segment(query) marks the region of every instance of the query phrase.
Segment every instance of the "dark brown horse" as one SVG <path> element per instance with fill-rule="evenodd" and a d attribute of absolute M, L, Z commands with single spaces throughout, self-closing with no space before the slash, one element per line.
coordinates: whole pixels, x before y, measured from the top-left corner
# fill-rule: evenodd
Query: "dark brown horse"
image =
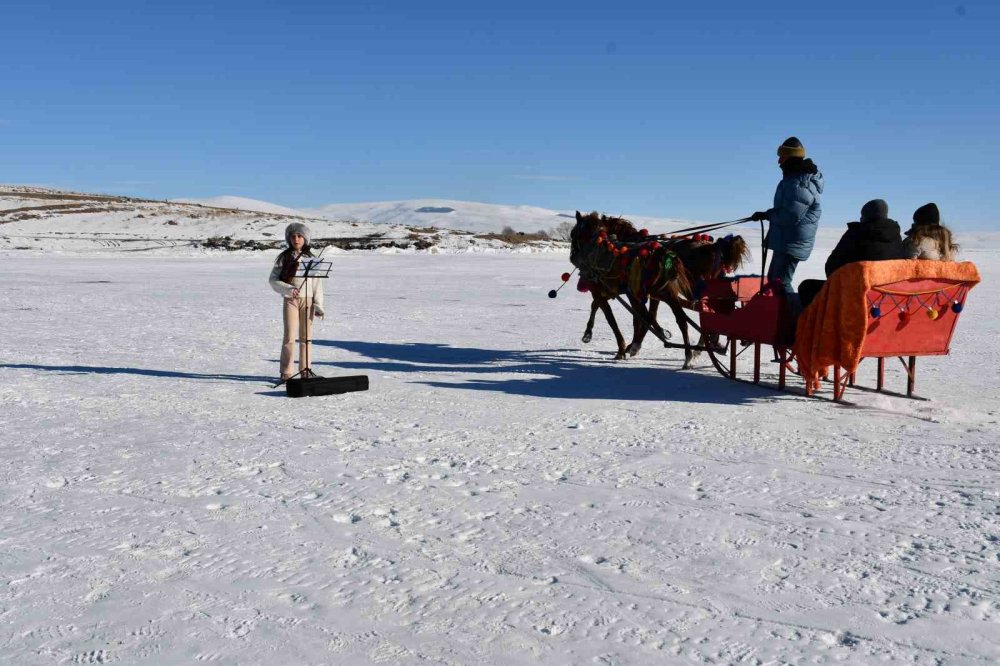
<path fill-rule="evenodd" d="M 749 255 L 742 237 L 727 237 L 713 243 L 685 238 L 661 241 L 649 238 L 626 220 L 592 213 L 585 215 L 576 212 L 577 223 L 571 235 L 571 262 L 580 269 L 581 283 L 592 295 L 591 313 L 583 337 L 584 342 L 590 342 L 597 309 L 602 309 L 619 345 L 615 360 L 638 353 L 645 333 L 651 326 L 661 330 L 655 320 L 659 301 L 666 301 L 671 308 L 683 336 L 686 351 L 684 367 L 688 367 L 695 355 L 688 338 L 687 319 L 682 306 L 692 307 L 694 286 L 699 282 L 736 269 Z M 633 341 L 626 346 L 610 306 L 610 299 L 626 295 L 633 314 Z M 647 298 L 651 301 L 648 310 L 644 304 Z"/>
<path fill-rule="evenodd" d="M 599 215 L 596 211 L 583 216 L 578 210 L 576 216 L 577 223 L 571 233 L 571 261 L 580 271 L 580 288 L 590 293 L 592 298 L 590 315 L 582 339 L 585 344 L 591 342 L 597 309 L 602 311 L 616 339 L 618 350 L 615 360 L 626 358 L 626 345 L 610 306 L 610 300 L 622 294 L 628 296 L 627 292 L 623 292 L 625 266 L 618 259 L 618 254 L 606 244 L 624 244 L 642 242 L 645 237 L 637 228 L 624 218 Z M 634 326 L 633 339 L 638 332 Z"/>

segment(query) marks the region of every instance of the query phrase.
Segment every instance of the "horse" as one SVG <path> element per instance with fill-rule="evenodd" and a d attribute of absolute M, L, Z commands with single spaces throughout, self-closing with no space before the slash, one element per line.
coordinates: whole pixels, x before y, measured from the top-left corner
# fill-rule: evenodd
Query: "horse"
<path fill-rule="evenodd" d="M 697 353 L 690 344 L 688 332 L 688 318 L 682 309 L 694 309 L 700 287 L 707 281 L 738 270 L 750 257 L 749 248 L 742 237 L 729 235 L 712 241 L 694 238 L 685 238 L 667 241 L 666 245 L 676 256 L 680 268 L 678 277 L 674 283 L 653 288 L 649 291 L 650 305 L 648 311 L 639 300 L 636 319 L 644 319 L 649 325 L 654 325 L 659 301 L 665 301 L 671 309 L 682 335 L 685 348 L 684 369 L 689 368 Z M 633 354 L 638 352 L 649 326 L 637 327 L 637 334 L 632 343 Z M 702 335 L 698 347 L 705 341 Z"/>
<path fill-rule="evenodd" d="M 592 297 L 591 310 L 582 341 L 590 343 L 597 310 L 601 309 L 615 336 L 618 348 L 615 361 L 637 354 L 641 346 L 641 340 L 649 326 L 655 327 L 662 335 L 667 335 L 654 319 L 660 295 L 669 295 L 673 301 L 682 300 L 682 295 L 691 291 L 685 273 L 674 259 L 676 255 L 669 251 L 669 243 L 662 244 L 623 218 L 599 215 L 595 212 L 583 216 L 578 210 L 576 216 L 577 223 L 571 234 L 571 262 L 580 269 L 581 276 L 579 290 L 590 292 Z M 610 300 L 623 294 L 628 298 L 633 315 L 633 341 L 626 345 L 610 306 Z M 648 296 L 652 302 L 652 316 L 642 305 Z M 642 265 L 629 264 L 629 259 L 642 257 Z"/>
<path fill-rule="evenodd" d="M 748 247 L 742 237 L 725 237 L 713 242 L 690 238 L 671 239 L 662 242 L 649 238 L 626 220 L 591 213 L 583 216 L 577 211 L 577 223 L 571 234 L 571 262 L 581 270 L 581 290 L 589 290 L 592 296 L 591 312 L 582 342 L 590 342 L 597 309 L 601 309 L 614 333 L 618 347 L 615 361 L 638 353 L 647 330 L 652 326 L 662 331 L 655 319 L 659 301 L 666 301 L 671 308 L 683 336 L 685 348 L 685 368 L 689 367 L 696 355 L 690 344 L 687 327 L 688 320 L 683 311 L 683 306 L 692 307 L 697 283 L 737 270 L 749 257 Z M 627 347 L 610 307 L 610 299 L 623 294 L 628 298 L 633 315 L 633 340 Z M 647 298 L 651 301 L 648 310 L 644 303 Z"/>
<path fill-rule="evenodd" d="M 585 344 L 591 342 L 597 309 L 602 311 L 616 339 L 618 350 L 614 360 L 624 359 L 627 353 L 633 355 L 639 350 L 631 351 L 632 343 L 626 345 L 610 306 L 610 300 L 624 294 L 635 308 L 634 298 L 626 288 L 623 273 L 624 266 L 618 259 L 618 253 L 610 248 L 609 243 L 642 243 L 646 238 L 646 234 L 624 218 L 601 215 L 594 211 L 584 216 L 576 210 L 576 224 L 571 233 L 571 249 L 570 260 L 580 271 L 580 281 L 578 287 L 581 291 L 589 291 L 592 297 L 591 310 L 582 339 Z M 639 325 L 633 321 L 633 341 L 639 336 Z"/>

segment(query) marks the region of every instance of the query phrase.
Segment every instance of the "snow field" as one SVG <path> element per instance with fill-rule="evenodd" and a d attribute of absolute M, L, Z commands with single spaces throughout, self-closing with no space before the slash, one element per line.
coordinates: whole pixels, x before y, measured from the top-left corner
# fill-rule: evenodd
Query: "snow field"
<path fill-rule="evenodd" d="M 591 345 L 579 343 L 590 301 L 567 286 L 554 301 L 544 296 L 568 265 L 564 255 L 337 255 L 327 290 L 328 319 L 316 325 L 315 368 L 322 374 L 369 374 L 369 392 L 292 401 L 271 387 L 280 339 L 280 301 L 265 283 L 272 255 L 199 258 L 49 257 L 45 263 L 11 254 L 0 267 L 4 342 L 0 350 L 0 662 L 11 663 L 582 664 L 715 663 L 995 663 L 1000 657 L 1000 489 L 997 476 L 997 254 L 985 251 L 973 256 L 985 279 L 971 294 L 950 357 L 920 359 L 917 389 L 930 403 L 848 392 L 852 408 L 726 381 L 702 359 L 695 370 L 680 372 L 681 354 L 648 342 L 638 358 L 614 364 L 610 331 L 599 318 Z"/>

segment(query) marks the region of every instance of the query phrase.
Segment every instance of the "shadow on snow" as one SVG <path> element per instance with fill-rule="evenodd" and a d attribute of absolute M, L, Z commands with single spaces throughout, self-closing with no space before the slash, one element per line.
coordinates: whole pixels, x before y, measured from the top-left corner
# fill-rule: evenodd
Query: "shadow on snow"
<path fill-rule="evenodd" d="M 248 375 L 212 373 L 195 373 L 149 369 L 116 367 L 69 365 L 7 364 L 0 364 L 0 368 L 37 370 L 58 372 L 66 374 L 127 374 L 152 377 L 232 381 L 273 383 L 273 379 L 269 377 Z"/>
<path fill-rule="evenodd" d="M 314 364 L 334 366 L 338 368 L 400 373 L 448 373 L 481 375 L 505 375 L 501 378 L 480 377 L 467 382 L 457 378 L 453 381 L 420 381 L 414 382 L 437 388 L 478 390 L 547 398 L 582 399 L 607 399 L 637 401 L 670 401 L 719 404 L 744 404 L 773 396 L 768 391 L 729 381 L 720 377 L 689 371 L 680 372 L 662 367 L 635 366 L 634 361 L 613 362 L 584 355 L 573 349 L 519 351 L 453 347 L 445 345 L 425 343 L 387 343 L 340 340 L 314 340 L 314 345 L 339 348 L 374 360 Z M 524 375 L 514 379 L 506 375 Z"/>

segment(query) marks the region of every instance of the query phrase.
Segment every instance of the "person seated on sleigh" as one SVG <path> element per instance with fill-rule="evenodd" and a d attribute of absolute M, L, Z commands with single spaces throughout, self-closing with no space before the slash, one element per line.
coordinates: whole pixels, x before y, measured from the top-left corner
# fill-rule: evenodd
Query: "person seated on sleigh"
<path fill-rule="evenodd" d="M 904 246 L 906 250 L 906 258 L 941 261 L 955 261 L 960 246 L 953 242 L 951 230 L 940 222 L 940 213 L 936 204 L 932 202 L 922 206 L 913 213 L 913 223 L 910 229 L 905 232 Z"/>
<path fill-rule="evenodd" d="M 884 200 L 876 199 L 868 202 L 862 207 L 859 221 L 850 222 L 847 229 L 825 263 L 825 273 L 828 278 L 840 267 L 853 262 L 890 260 L 907 258 L 907 252 L 905 248 L 898 223 L 888 217 L 889 209 L 888 205 Z M 809 305 L 823 286 L 826 280 L 805 280 L 799 285 L 798 292 L 803 308 Z"/>

